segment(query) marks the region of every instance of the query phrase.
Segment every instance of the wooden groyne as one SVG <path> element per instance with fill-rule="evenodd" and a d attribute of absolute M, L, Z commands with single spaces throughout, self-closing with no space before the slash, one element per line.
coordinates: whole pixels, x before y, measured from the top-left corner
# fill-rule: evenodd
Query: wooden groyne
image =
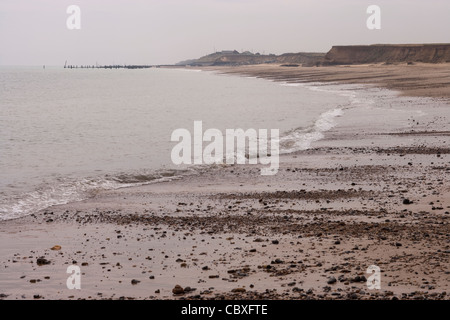
<path fill-rule="evenodd" d="M 81 66 L 75 65 L 69 65 L 65 64 L 64 67 L 66 69 L 138 69 L 155 68 L 159 68 L 159 66 L 147 65 L 79 65 Z"/>

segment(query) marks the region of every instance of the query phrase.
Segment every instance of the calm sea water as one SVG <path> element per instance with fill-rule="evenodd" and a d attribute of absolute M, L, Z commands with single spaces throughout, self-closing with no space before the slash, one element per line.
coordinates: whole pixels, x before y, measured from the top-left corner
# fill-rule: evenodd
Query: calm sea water
<path fill-rule="evenodd" d="M 221 75 L 212 73 L 173 69 L 107 70 L 48 68 L 23 68 L 1 67 L 0 72 L 0 219 L 10 219 L 29 214 L 52 205 L 81 200 L 100 190 L 153 182 L 192 172 L 196 168 L 179 168 L 172 164 L 170 154 L 175 143 L 170 142 L 171 132 L 178 128 L 186 128 L 192 132 L 194 120 L 203 120 L 203 129 L 216 128 L 221 130 L 238 128 L 279 129 L 282 136 L 282 152 L 304 149 L 323 137 L 323 133 L 331 128 L 354 98 L 351 93 L 316 90 L 302 86 L 271 82 L 260 79 Z"/>

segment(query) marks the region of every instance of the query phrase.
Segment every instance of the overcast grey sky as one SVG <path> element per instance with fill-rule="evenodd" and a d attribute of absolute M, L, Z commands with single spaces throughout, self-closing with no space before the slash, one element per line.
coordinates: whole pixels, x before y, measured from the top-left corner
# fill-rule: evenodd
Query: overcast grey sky
<path fill-rule="evenodd" d="M 303 51 L 326 52 L 333 45 L 387 43 L 450 43 L 450 0 L 385 0 L 381 1 L 351 0 L 148 0 L 0 0 L 0 65 L 63 65 L 66 59 L 73 64 L 117 63 L 140 64 L 168 64 L 191 58 L 195 58 L 219 50 L 231 49 L 270 53 L 299 52 Z M 381 6 L 381 30 L 368 30 L 366 26 L 367 15 L 366 10 L 371 3 Z M 66 10 L 69 5 L 78 5 L 81 9 L 81 30 L 69 30 L 66 26 L 67 15 Z"/>

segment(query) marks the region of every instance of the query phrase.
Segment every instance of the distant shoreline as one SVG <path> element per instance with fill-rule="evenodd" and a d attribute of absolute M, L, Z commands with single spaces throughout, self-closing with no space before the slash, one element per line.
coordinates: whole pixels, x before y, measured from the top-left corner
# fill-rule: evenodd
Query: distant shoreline
<path fill-rule="evenodd" d="M 235 50 L 229 50 L 212 53 L 197 59 L 192 59 L 179 62 L 177 65 L 198 67 L 225 66 L 240 66 L 264 64 L 280 64 L 292 67 L 298 66 L 309 67 L 317 66 L 351 65 L 381 63 L 391 64 L 398 63 L 450 63 L 450 44 L 375 44 L 373 45 L 344 45 L 334 46 L 326 53 L 309 52 L 287 53 L 278 55 L 272 54 L 264 54 L 249 52 L 239 52 Z"/>
<path fill-rule="evenodd" d="M 428 97 L 450 99 L 450 63 L 446 63 L 432 64 L 428 63 L 400 64 L 388 64 L 379 63 L 375 64 L 347 65 L 338 66 L 309 67 L 285 67 L 278 64 L 270 64 L 239 66 L 192 67 L 192 68 L 219 72 L 219 73 L 252 76 L 277 81 L 308 83 L 309 82 L 321 82 L 328 83 L 332 82 L 350 84 L 366 84 L 398 91 L 403 95 L 407 96 Z"/>

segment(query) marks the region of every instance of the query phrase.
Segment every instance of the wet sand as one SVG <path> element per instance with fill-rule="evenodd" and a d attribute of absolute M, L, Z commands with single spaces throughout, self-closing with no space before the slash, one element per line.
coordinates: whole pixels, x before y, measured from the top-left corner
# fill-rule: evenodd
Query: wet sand
<path fill-rule="evenodd" d="M 415 63 L 412 65 L 405 64 L 393 64 L 347 65 L 320 67 L 284 67 L 274 64 L 270 64 L 230 67 L 202 67 L 202 70 L 212 70 L 230 74 L 235 74 L 258 77 L 280 81 L 293 82 L 320 82 L 325 83 L 334 82 L 352 84 L 364 84 L 381 87 L 397 91 L 406 96 L 446 98 L 450 98 L 450 63 L 435 64 L 423 63 Z"/>
<path fill-rule="evenodd" d="M 450 286 L 449 256 L 450 168 L 450 126 L 445 101 L 441 107 L 428 109 L 427 114 L 405 124 L 400 131 L 375 127 L 357 133 L 344 123 L 327 132 L 324 139 L 315 143 L 311 149 L 281 156 L 279 173 L 273 176 L 260 176 L 260 167 L 253 165 L 223 166 L 200 170 L 198 174 L 167 182 L 103 192 L 88 200 L 50 208 L 26 218 L 0 222 L 0 297 L 6 299 L 441 299 L 447 299 Z M 81 268 L 81 290 L 70 290 L 66 288 L 67 267 L 74 264 Z M 381 289 L 370 290 L 366 285 L 367 269 L 371 264 L 381 267 Z M 172 293 L 175 285 L 181 285 L 181 289 Z M 37 259 L 46 259 L 47 264 L 38 263 Z M 59 250 L 51 250 L 56 245 L 62 246 Z M 245 66 L 239 73 L 248 73 Z M 434 86 L 429 95 L 434 96 Z"/>

